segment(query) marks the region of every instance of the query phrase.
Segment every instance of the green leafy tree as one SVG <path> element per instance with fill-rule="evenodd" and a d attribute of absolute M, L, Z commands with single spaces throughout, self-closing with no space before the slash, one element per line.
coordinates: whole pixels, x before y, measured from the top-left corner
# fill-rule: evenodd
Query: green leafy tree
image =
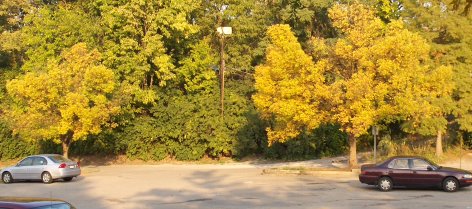
<path fill-rule="evenodd" d="M 156 102 L 155 88 L 164 86 L 176 77 L 176 66 L 178 59 L 189 47 L 187 40 L 190 36 L 198 31 L 198 27 L 191 23 L 190 15 L 199 4 L 194 0 L 173 0 L 169 1 L 157 0 L 142 1 L 138 0 L 124 1 L 115 0 L 111 1 L 97 1 L 98 8 L 103 18 L 103 23 L 105 27 L 104 50 L 105 64 L 116 72 L 124 88 L 134 96 L 134 103 L 149 104 Z"/>
<path fill-rule="evenodd" d="M 100 54 L 97 50 L 88 51 L 85 44 L 79 43 L 64 51 L 58 59 L 49 62 L 45 71 L 35 72 L 30 72 L 8 82 L 7 86 L 8 92 L 13 99 L 15 103 L 7 113 L 10 118 L 14 133 L 19 134 L 24 138 L 35 140 L 42 139 L 53 139 L 62 144 L 64 156 L 68 156 L 69 147 L 72 141 L 84 139 L 87 135 L 100 133 L 104 126 L 115 126 L 110 121 L 110 117 L 120 112 L 120 104 L 112 98 L 116 85 L 115 78 L 113 72 L 100 63 Z"/>
<path fill-rule="evenodd" d="M 442 110 L 441 118 L 435 120 L 441 120 L 443 124 L 447 122 L 457 122 L 461 130 L 472 132 L 472 92 L 470 84 L 472 81 L 471 71 L 472 57 L 472 22 L 470 14 L 470 6 L 472 2 L 468 1 L 445 1 L 435 0 L 433 1 L 404 1 L 404 10 L 401 14 L 406 21 L 409 28 L 418 32 L 428 41 L 431 46 L 431 50 L 429 54 L 431 58 L 430 66 L 435 66 L 446 65 L 452 67 L 453 71 L 452 80 L 454 84 L 453 94 L 448 98 L 444 98 L 437 106 Z M 436 144 L 437 156 L 442 154 L 441 132 L 438 131 Z M 453 120 L 445 120 L 451 112 L 454 116 Z M 445 129 L 441 129 L 443 134 Z"/>
<path fill-rule="evenodd" d="M 328 16 L 328 9 L 333 5 L 335 1 L 329 0 L 284 0 L 280 1 L 272 1 L 271 6 L 273 12 L 277 23 L 289 24 L 296 35 L 303 44 L 309 41 L 312 36 L 328 38 L 332 38 L 336 36 L 336 32 L 332 26 Z"/>
<path fill-rule="evenodd" d="M 178 77 L 181 81 L 180 83 L 184 86 L 185 92 L 189 94 L 201 92 L 210 92 L 216 86 L 218 82 L 216 73 L 213 69 L 213 65 L 214 67 L 218 61 L 216 55 L 215 57 L 213 51 L 209 45 L 209 41 L 210 40 L 206 39 L 192 46 L 192 49 L 189 56 L 181 60 L 180 64 L 182 65 L 178 71 Z"/>
<path fill-rule="evenodd" d="M 34 12 L 29 14 L 25 18 L 25 22 L 26 26 L 21 30 L 22 38 L 22 44 L 26 49 L 25 53 L 26 57 L 25 62 L 22 68 L 25 72 L 36 71 L 40 71 L 46 68 L 49 59 L 53 59 L 59 56 L 62 51 L 80 42 L 85 43 L 93 48 L 97 48 L 101 34 L 101 29 L 97 23 L 98 21 L 84 12 L 79 6 L 74 5 L 60 6 L 54 5 L 41 7 Z"/>

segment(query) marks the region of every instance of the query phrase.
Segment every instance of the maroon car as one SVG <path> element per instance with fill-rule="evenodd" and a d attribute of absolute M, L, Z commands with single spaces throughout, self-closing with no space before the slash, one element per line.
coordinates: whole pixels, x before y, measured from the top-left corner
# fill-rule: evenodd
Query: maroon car
<path fill-rule="evenodd" d="M 53 209 L 51 208 L 58 209 L 75 209 L 75 207 L 70 204 L 69 203 L 59 199 L 44 198 L 14 197 L 0 197 L 0 209 Z"/>
<path fill-rule="evenodd" d="M 396 156 L 378 164 L 368 164 L 361 166 L 361 172 L 359 176 L 360 182 L 370 185 L 377 185 L 381 191 L 390 191 L 394 186 L 413 187 L 438 187 L 443 189 L 448 192 L 452 192 L 456 191 L 461 187 L 466 187 L 472 185 L 472 173 L 461 169 L 439 166 L 432 162 L 422 157 L 402 156 Z"/>

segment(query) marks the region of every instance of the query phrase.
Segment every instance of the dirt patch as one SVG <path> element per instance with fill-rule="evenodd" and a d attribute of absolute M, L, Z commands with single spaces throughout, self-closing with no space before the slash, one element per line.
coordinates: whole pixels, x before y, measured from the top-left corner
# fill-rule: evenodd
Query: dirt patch
<path fill-rule="evenodd" d="M 114 156 L 89 156 L 71 157 L 71 159 L 80 162 L 81 165 L 86 166 L 93 166 L 116 165 L 152 165 L 169 164 L 173 164 L 177 165 L 182 164 L 221 164 L 232 163 L 237 162 L 230 158 L 219 158 L 221 159 L 204 158 L 198 161 L 180 161 L 170 158 L 169 157 L 160 161 L 152 161 L 154 160 L 146 161 L 136 159 L 134 160 L 129 159 L 126 155 L 116 155 Z"/>

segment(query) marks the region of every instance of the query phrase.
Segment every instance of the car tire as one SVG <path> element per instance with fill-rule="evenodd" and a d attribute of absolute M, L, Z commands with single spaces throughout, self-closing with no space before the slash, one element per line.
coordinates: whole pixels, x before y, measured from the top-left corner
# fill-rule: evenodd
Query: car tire
<path fill-rule="evenodd" d="M 392 190 L 393 186 L 393 183 L 391 178 L 389 177 L 381 177 L 378 181 L 378 187 L 380 191 L 386 192 Z"/>
<path fill-rule="evenodd" d="M 458 190 L 459 188 L 459 184 L 458 180 L 452 177 L 447 177 L 443 182 L 442 186 L 444 191 L 449 192 L 454 192 Z"/>
<path fill-rule="evenodd" d="M 48 184 L 52 183 L 53 181 L 53 179 L 50 173 L 48 172 L 43 172 L 41 176 L 41 179 L 43 183 Z"/>
<path fill-rule="evenodd" d="M 62 179 L 66 182 L 67 182 L 71 181 L 73 178 L 74 177 L 67 177 Z"/>
<path fill-rule="evenodd" d="M 2 181 L 6 184 L 12 183 L 13 182 L 13 178 L 11 174 L 12 173 L 6 172 L 5 171 L 2 175 Z"/>

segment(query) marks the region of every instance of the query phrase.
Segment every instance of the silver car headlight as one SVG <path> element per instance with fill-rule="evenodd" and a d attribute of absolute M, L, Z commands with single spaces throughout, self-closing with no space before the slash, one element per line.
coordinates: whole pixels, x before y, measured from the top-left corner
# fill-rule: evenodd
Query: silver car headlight
<path fill-rule="evenodd" d="M 472 174 L 466 174 L 465 173 L 464 178 L 472 178 Z"/>

